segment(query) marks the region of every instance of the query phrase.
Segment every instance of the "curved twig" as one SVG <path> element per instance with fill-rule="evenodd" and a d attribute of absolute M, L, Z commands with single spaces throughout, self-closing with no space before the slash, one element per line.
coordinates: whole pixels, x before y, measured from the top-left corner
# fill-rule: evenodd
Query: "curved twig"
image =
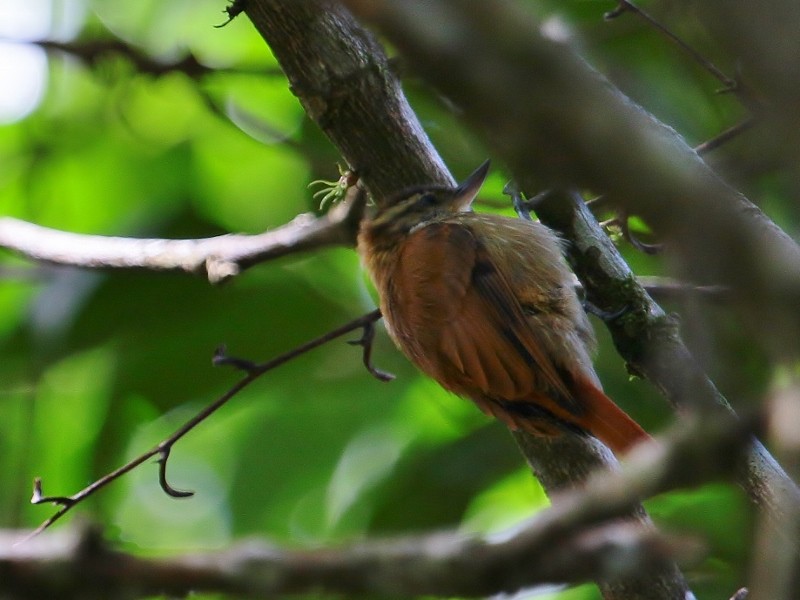
<path fill-rule="evenodd" d="M 161 448 L 157 462 L 159 466 L 159 484 L 162 490 L 169 496 L 175 498 L 187 498 L 194 495 L 194 491 L 184 490 L 180 490 L 171 486 L 168 482 L 166 474 L 166 469 L 173 443 L 167 443 Z"/>
<path fill-rule="evenodd" d="M 395 375 L 375 367 L 371 360 L 372 348 L 375 333 L 374 320 L 364 323 L 362 331 L 362 337 L 357 340 L 350 340 L 347 344 L 361 346 L 363 350 L 362 355 L 363 359 L 363 363 L 368 372 L 377 379 L 384 382 L 388 382 L 395 379 Z"/>
<path fill-rule="evenodd" d="M 235 19 L 239 15 L 244 12 L 248 0 L 232 0 L 231 4 L 222 11 L 227 14 L 227 20 L 223 23 L 213 26 L 216 28 L 223 28 Z"/>
<path fill-rule="evenodd" d="M 652 244 L 641 241 L 638 237 L 634 235 L 630 228 L 630 215 L 626 210 L 622 210 L 619 214 L 617 221 L 624 239 L 635 249 L 646 254 L 653 255 L 658 254 L 663 251 L 663 244 Z"/>
<path fill-rule="evenodd" d="M 257 363 L 250 360 L 231 356 L 227 354 L 227 349 L 225 345 L 221 345 L 216 349 L 212 358 L 212 364 L 215 366 L 230 366 L 249 374 L 256 370 L 258 367 Z"/>
<path fill-rule="evenodd" d="M 46 503 L 50 503 L 62 506 L 71 506 L 75 502 L 71 497 L 57 496 L 45 496 L 43 493 L 41 477 L 36 477 L 34 480 L 32 497 L 31 498 L 30 503 L 36 505 Z"/>
<path fill-rule="evenodd" d="M 166 477 L 166 468 L 172 447 L 183 437 L 224 405 L 239 392 L 261 376 L 275 368 L 297 357 L 330 341 L 357 329 L 371 327 L 374 322 L 381 318 L 380 310 L 376 309 L 264 363 L 256 364 L 250 363 L 246 369 L 247 375 L 214 401 L 187 421 L 159 444 L 135 458 L 126 464 L 100 478 L 88 486 L 71 496 L 43 496 L 41 479 L 37 477 L 34 481 L 34 492 L 31 500 L 32 504 L 53 503 L 62 506 L 59 510 L 33 530 L 28 537 L 36 536 L 49 527 L 82 501 L 154 456 L 158 456 L 160 486 L 167 495 L 176 498 L 190 497 L 194 492 L 179 490 L 169 484 Z M 213 360 L 215 364 L 232 364 L 240 368 L 242 364 L 236 359 L 221 358 L 219 349 L 215 354 Z"/>

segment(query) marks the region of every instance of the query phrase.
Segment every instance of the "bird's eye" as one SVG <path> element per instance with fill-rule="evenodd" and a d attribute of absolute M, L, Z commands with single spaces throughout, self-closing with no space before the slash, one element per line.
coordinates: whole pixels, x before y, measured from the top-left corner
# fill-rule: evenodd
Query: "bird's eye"
<path fill-rule="evenodd" d="M 417 201 L 417 205 L 421 208 L 431 208 L 437 204 L 437 197 L 432 193 L 428 192 L 422 194 Z"/>

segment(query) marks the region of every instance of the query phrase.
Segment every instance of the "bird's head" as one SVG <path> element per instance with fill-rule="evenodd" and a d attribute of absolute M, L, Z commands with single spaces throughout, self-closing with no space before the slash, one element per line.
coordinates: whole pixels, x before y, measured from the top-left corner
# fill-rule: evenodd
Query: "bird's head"
<path fill-rule="evenodd" d="M 420 186 L 407 189 L 387 201 L 384 207 L 378 210 L 369 223 L 369 228 L 374 235 L 384 235 L 389 236 L 404 235 L 421 224 L 457 213 L 471 210 L 471 205 L 478 193 L 488 173 L 490 162 L 487 160 L 472 173 L 466 180 L 456 187 L 436 186 Z"/>

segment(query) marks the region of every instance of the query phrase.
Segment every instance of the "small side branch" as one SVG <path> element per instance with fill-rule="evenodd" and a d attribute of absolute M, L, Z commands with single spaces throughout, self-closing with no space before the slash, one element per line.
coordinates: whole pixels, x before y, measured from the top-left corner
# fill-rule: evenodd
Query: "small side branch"
<path fill-rule="evenodd" d="M 183 58 L 174 62 L 159 61 L 148 55 L 140 49 L 119 39 L 98 39 L 66 42 L 54 40 L 42 40 L 31 42 L 49 53 L 58 52 L 66 54 L 79 60 L 91 69 L 110 57 L 122 57 L 129 61 L 135 67 L 138 72 L 154 76 L 161 76 L 169 73 L 178 72 L 183 73 L 193 79 L 199 79 L 215 71 L 199 62 L 193 54 L 188 54 Z"/>
<path fill-rule="evenodd" d="M 181 73 L 194 80 L 199 80 L 209 75 L 221 73 L 257 73 L 261 76 L 283 74 L 279 69 L 266 69 L 261 66 L 258 70 L 213 68 L 205 65 L 191 52 L 179 59 L 171 61 L 160 60 L 148 54 L 140 48 L 117 38 L 110 37 L 106 39 L 87 39 L 64 41 L 46 39 L 27 42 L 43 49 L 49 54 L 60 53 L 76 59 L 89 68 L 94 68 L 111 58 L 121 58 L 127 61 L 141 74 L 158 77 L 173 73 Z M 235 17 L 238 13 L 232 14 L 233 5 L 224 12 Z"/>
<path fill-rule="evenodd" d="M 344 202 L 321 218 L 305 213 L 282 227 L 257 235 L 241 235 L 231 234 L 202 239 L 171 240 L 163 239 L 143 239 L 77 234 L 44 227 L 10 217 L 0 218 L 0 246 L 33 260 L 60 265 L 94 269 L 143 269 L 159 271 L 182 271 L 195 274 L 204 274 L 213 283 L 219 283 L 258 263 L 289 254 L 308 251 L 327 246 L 350 245 L 354 243 L 357 227 L 365 202 L 364 192 L 354 186 L 350 202 Z"/>
<path fill-rule="evenodd" d="M 157 445 L 114 471 L 102 477 L 83 489 L 71 496 L 45 496 L 42 491 L 42 483 L 40 478 L 34 479 L 34 488 L 31 504 L 41 504 L 48 503 L 57 505 L 59 509 L 31 533 L 29 537 L 34 537 L 49 527 L 77 505 L 90 496 L 153 457 L 157 457 L 159 468 L 159 485 L 165 493 L 174 498 L 186 498 L 192 496 L 193 492 L 176 489 L 168 482 L 166 474 L 167 464 L 172 448 L 178 441 L 208 418 L 242 390 L 264 374 L 293 359 L 330 341 L 360 328 L 366 331 L 372 328 L 375 321 L 381 318 L 381 313 L 377 309 L 291 350 L 271 360 L 259 364 L 225 356 L 223 351 L 217 350 L 212 361 L 217 365 L 225 364 L 234 366 L 246 372 L 246 376 Z M 369 364 L 369 356 L 365 352 L 365 363 L 372 374 L 383 373 Z"/>
<path fill-rule="evenodd" d="M 629 0 L 620 0 L 616 9 L 608 12 L 603 16 L 607 21 L 618 17 L 626 12 L 634 13 L 681 49 L 703 68 L 723 84 L 723 89 L 719 92 L 735 92 L 745 105 L 750 106 L 754 103 L 751 95 L 746 92 L 740 82 L 728 76 L 712 62 L 648 13 Z"/>
<path fill-rule="evenodd" d="M 755 120 L 753 117 L 749 117 L 723 131 L 716 136 L 694 147 L 694 149 L 698 154 L 703 155 L 718 148 L 753 127 Z"/>
<path fill-rule="evenodd" d="M 246 10 L 246 0 L 233 0 L 223 11 L 227 16 L 227 20 L 221 24 L 213 26 L 216 28 L 221 28 L 226 26 L 234 20 L 235 18 Z"/>

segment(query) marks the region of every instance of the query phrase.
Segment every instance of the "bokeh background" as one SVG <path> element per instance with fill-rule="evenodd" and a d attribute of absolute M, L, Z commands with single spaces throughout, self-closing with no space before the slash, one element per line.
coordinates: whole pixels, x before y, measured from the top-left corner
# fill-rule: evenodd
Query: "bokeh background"
<path fill-rule="evenodd" d="M 300 213 L 320 211 L 307 185 L 315 179 L 337 179 L 337 153 L 304 114 L 266 46 L 243 15 L 222 29 L 224 0 L 0 0 L 0 214 L 74 232 L 142 237 L 203 237 L 229 232 L 259 232 L 282 225 Z M 143 465 L 74 511 L 58 528 L 80 519 L 99 522 L 114 544 L 148 556 L 217 548 L 252 535 L 296 547 L 443 528 L 480 533 L 501 533 L 548 504 L 505 429 L 417 374 L 380 330 L 373 357 L 377 365 L 398 375 L 392 383 L 377 382 L 362 368 L 360 351 L 337 340 L 268 374 L 176 446 L 169 465 L 172 485 L 197 492 L 190 500 L 173 500 L 159 491 L 156 465 Z M 52 513 L 50 507 L 28 505 L 33 476 L 42 476 L 45 494 L 69 494 L 149 448 L 238 379 L 238 373 L 210 366 L 214 348 L 225 342 L 230 353 L 256 360 L 267 359 L 374 308 L 375 298 L 352 249 L 342 248 L 285 258 L 256 267 L 219 288 L 193 276 L 142 272 L 89 272 L 30 264 L 7 253 L 0 255 L 0 528 L 34 527 Z M 746 114 L 734 95 L 716 94 L 720 84 L 646 24 L 630 16 L 606 23 L 602 17 L 615 3 L 580 0 L 526 2 L 553 34 L 571 37 L 590 61 L 628 94 L 697 145 L 737 122 Z M 722 483 L 651 499 L 646 505 L 664 530 L 697 532 L 709 541 L 709 558 L 687 574 L 699 598 L 728 598 L 745 583 L 751 510 L 738 488 Z M 765 359 L 721 303 L 694 299 L 665 304 L 683 319 L 683 331 L 699 359 L 736 407 L 743 411 L 760 398 L 770 378 Z M 790 202 L 780 164 L 749 145 L 745 135 L 711 154 L 709 160 L 791 233 L 797 233 L 797 205 Z M 456 176 L 463 177 L 487 156 L 444 100 L 409 75 L 405 88 L 429 135 Z M 596 320 L 601 343 L 597 365 L 608 394 L 655 433 L 672 422 L 666 404 L 647 383 L 631 378 Z M 642 3 L 678 34 L 733 74 L 736 65 L 685 12 L 654 2 Z M 122 52 L 88 60 L 87 48 L 97 41 L 119 41 L 164 66 L 193 55 L 209 72 L 146 72 Z M 638 275 L 665 275 L 665 259 L 641 254 L 620 240 L 622 252 Z M 501 191 L 505 178 L 498 165 L 485 188 L 477 209 L 510 212 Z M 542 597 L 579 600 L 599 597 L 593 585 L 567 590 L 536 590 Z M 73 52 L 43 48 L 42 39 L 73 46 Z M 634 219 L 635 233 L 650 242 L 649 232 Z"/>

